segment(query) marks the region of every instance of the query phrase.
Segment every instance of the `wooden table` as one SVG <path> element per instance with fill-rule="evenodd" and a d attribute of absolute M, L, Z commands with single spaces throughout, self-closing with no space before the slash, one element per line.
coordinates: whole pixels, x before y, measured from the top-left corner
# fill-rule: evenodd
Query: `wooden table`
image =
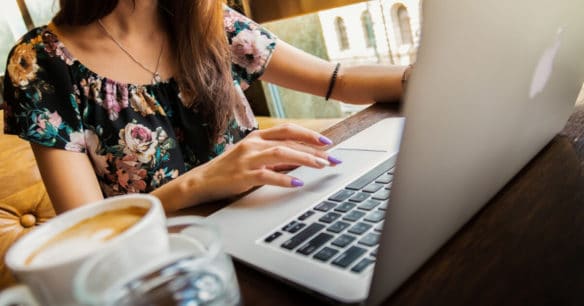
<path fill-rule="evenodd" d="M 584 106 L 576 108 L 565 129 L 556 137 L 472 219 L 400 288 L 382 305 L 559 305 L 584 305 Z M 277 280 L 254 270 L 242 264 L 236 263 L 236 268 L 245 304 L 257 306 L 320 305 L 322 301 Z M 383 118 L 399 115 L 398 109 L 389 105 L 374 105 L 323 132 L 337 143 Z M 210 214 L 224 205 L 218 204 L 207 204 L 180 213 Z"/>

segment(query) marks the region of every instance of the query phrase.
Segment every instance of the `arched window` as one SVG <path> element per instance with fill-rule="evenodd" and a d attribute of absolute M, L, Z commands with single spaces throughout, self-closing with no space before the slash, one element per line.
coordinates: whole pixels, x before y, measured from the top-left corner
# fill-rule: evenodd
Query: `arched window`
<path fill-rule="evenodd" d="M 337 33 L 337 37 L 340 50 L 345 50 L 349 49 L 349 42 L 348 40 L 346 28 L 344 20 L 340 17 L 336 17 L 335 20 L 335 28 Z"/>
<path fill-rule="evenodd" d="M 375 43 L 375 35 L 373 27 L 372 19 L 370 14 L 369 11 L 364 11 L 361 16 L 361 20 L 365 41 L 368 48 L 374 47 Z"/>
<path fill-rule="evenodd" d="M 406 7 L 402 4 L 397 4 L 394 8 L 394 29 L 397 29 L 400 34 L 401 44 L 404 45 L 413 45 L 413 39 L 410 21 L 409 15 Z"/>

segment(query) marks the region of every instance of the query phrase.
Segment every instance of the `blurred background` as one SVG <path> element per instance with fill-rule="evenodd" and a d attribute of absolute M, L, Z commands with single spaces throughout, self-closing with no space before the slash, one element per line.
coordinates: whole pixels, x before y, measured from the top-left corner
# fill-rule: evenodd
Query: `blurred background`
<path fill-rule="evenodd" d="M 395 64 L 406 65 L 414 62 L 420 37 L 421 9 L 422 0 L 377 0 L 373 1 L 351 0 L 282 0 L 278 1 L 264 0 L 231 0 L 228 4 L 257 21 L 274 33 L 281 39 L 307 52 L 327 60 L 341 63 L 345 66 L 360 64 Z M 323 98 L 296 92 L 267 83 L 256 83 L 247 93 L 256 114 L 280 118 L 341 118 L 366 107 L 347 104 L 336 101 L 325 101 Z"/>
<path fill-rule="evenodd" d="M 356 0 L 229 0 L 227 4 L 260 23 L 283 40 L 307 52 L 327 60 L 341 63 L 346 66 L 361 64 L 394 64 L 405 65 L 415 62 L 421 31 L 421 12 L 423 0 L 374 0 L 370 1 Z M 246 93 L 256 115 L 283 118 L 311 119 L 316 118 L 342 118 L 366 107 L 347 104 L 337 101 L 326 101 L 322 98 L 285 89 L 275 85 L 257 81 Z M 58 0 L 1 0 L 0 9 L 0 77 L 4 73 L 7 53 L 18 38 L 34 27 L 47 24 L 58 9 Z"/>
<path fill-rule="evenodd" d="M 303 50 L 327 60 L 341 63 L 346 66 L 365 63 L 408 64 L 414 61 L 420 33 L 420 0 L 384 0 L 372 1 L 340 0 L 282 0 L 278 1 L 266 0 L 229 0 L 228 5 L 259 22 L 282 39 Z M 362 108 L 334 101 L 326 101 L 322 98 L 296 92 L 270 84 L 258 82 L 246 92 L 256 115 L 280 118 L 340 118 L 357 111 Z M 7 54 L 17 39 L 32 28 L 48 23 L 59 8 L 57 0 L 2 0 L 0 6 L 0 75 L 4 74 Z"/>

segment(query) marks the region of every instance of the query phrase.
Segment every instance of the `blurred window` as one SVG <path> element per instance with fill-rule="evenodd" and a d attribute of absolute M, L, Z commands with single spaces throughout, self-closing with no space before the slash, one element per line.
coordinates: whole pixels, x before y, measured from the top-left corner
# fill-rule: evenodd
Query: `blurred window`
<path fill-rule="evenodd" d="M 347 35 L 347 31 L 346 26 L 344 21 L 342 17 L 337 17 L 335 20 L 335 25 L 339 47 L 341 50 L 345 50 L 349 49 L 349 41 Z"/>
<path fill-rule="evenodd" d="M 375 33 L 373 28 L 373 24 L 372 20 L 371 15 L 368 10 L 367 10 L 362 13 L 361 17 L 361 21 L 366 45 L 369 48 L 374 47 L 375 43 Z"/>
<path fill-rule="evenodd" d="M 406 45 L 413 45 L 413 40 L 411 27 L 410 20 L 407 8 L 402 4 L 398 4 L 395 6 L 395 10 L 397 18 L 394 19 L 394 22 L 397 22 L 397 26 L 399 29 L 401 44 Z"/>
<path fill-rule="evenodd" d="M 406 65 L 415 60 L 420 24 L 420 0 L 377 0 L 359 2 L 322 10 L 317 10 L 312 13 L 295 15 L 288 17 L 284 15 L 281 19 L 273 20 L 262 24 L 284 41 L 289 43 L 304 51 L 329 61 L 342 63 L 343 67 L 373 64 L 389 64 Z M 250 101 L 262 101 L 270 116 L 288 118 L 319 118 L 342 117 L 360 110 L 365 106 L 344 103 L 332 100 L 326 101 L 320 97 L 294 91 L 272 84 L 262 83 L 258 95 L 250 94 Z M 402 30 L 409 33 L 410 46 L 402 45 L 402 32 L 398 11 L 399 7 L 407 8 L 405 18 L 410 26 Z"/>
<path fill-rule="evenodd" d="M 24 4 L 25 3 L 33 23 L 35 27 L 38 26 L 47 24 L 57 12 L 59 8 L 58 0 L 24 0 Z"/>

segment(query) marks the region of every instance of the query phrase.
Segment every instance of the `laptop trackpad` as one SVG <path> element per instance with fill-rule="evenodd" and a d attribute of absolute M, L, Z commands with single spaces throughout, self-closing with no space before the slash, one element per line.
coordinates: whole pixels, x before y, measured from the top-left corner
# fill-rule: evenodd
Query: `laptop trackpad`
<path fill-rule="evenodd" d="M 344 187 L 377 165 L 397 154 L 401 137 L 404 122 L 404 118 L 389 118 L 380 121 L 374 125 L 362 131 L 330 150 L 329 154 L 342 160 L 342 164 L 322 169 L 317 169 L 302 167 L 287 173 L 303 181 L 305 185 L 299 188 L 288 188 L 273 186 L 263 186 L 210 216 L 209 219 L 220 225 L 227 238 L 233 236 L 234 241 L 243 241 L 241 237 L 246 237 L 256 239 L 288 219 L 328 198 L 331 194 Z M 258 222 L 258 216 L 261 216 L 261 222 Z"/>
<path fill-rule="evenodd" d="M 353 149 L 338 148 L 328 153 L 344 162 L 333 167 L 318 169 L 303 167 L 289 173 L 292 176 L 297 177 L 305 182 L 305 186 L 302 188 L 302 192 L 313 192 L 322 194 L 322 192 L 330 187 L 337 188 L 351 177 L 364 173 L 364 169 L 370 168 L 382 161 L 389 158 L 390 154 L 386 151 L 380 151 Z"/>
<path fill-rule="evenodd" d="M 339 148 L 331 151 L 330 154 L 342 160 L 342 163 L 333 167 L 327 167 L 323 169 L 317 169 L 305 167 L 301 167 L 288 173 L 288 174 L 301 180 L 306 184 L 300 188 L 286 188 L 274 186 L 264 186 L 246 196 L 229 206 L 228 209 L 242 209 L 261 210 L 263 214 L 273 212 L 280 216 L 285 216 L 289 213 L 295 213 L 301 207 L 317 203 L 322 200 L 328 195 L 343 187 L 347 184 L 378 164 L 392 156 L 395 152 L 352 149 L 347 149 Z M 290 208 L 290 212 L 286 212 L 286 208 Z"/>

